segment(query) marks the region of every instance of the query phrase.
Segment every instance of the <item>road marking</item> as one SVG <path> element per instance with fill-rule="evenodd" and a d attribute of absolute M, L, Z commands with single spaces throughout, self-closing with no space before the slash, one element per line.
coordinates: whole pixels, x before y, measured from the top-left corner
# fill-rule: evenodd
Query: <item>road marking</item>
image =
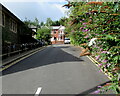
<path fill-rule="evenodd" d="M 93 58 L 91 56 L 87 56 L 97 67 L 100 67 L 97 64 L 100 64 L 96 60 L 93 60 Z M 104 72 L 103 70 L 102 71 L 108 77 L 108 79 L 110 79 L 111 80 L 112 78 L 109 76 L 110 75 Z M 97 64 L 96 64 L 97 63 Z"/>
<path fill-rule="evenodd" d="M 28 57 L 29 57 L 35 54 L 36 53 L 41 51 L 45 49 L 44 47 L 40 49 L 35 51 L 36 52 L 32 52 L 32 53 L 22 57 L 22 58 L 19 59 L 13 62 L 8 65 L 7 64 L 4 68 L 0 68 L 0 72 L 2 72 L 2 71 L 7 69 L 8 68 L 12 66 L 25 59 Z"/>
<path fill-rule="evenodd" d="M 38 88 L 34 96 L 39 96 L 40 93 L 42 89 L 42 87 L 38 87 Z"/>

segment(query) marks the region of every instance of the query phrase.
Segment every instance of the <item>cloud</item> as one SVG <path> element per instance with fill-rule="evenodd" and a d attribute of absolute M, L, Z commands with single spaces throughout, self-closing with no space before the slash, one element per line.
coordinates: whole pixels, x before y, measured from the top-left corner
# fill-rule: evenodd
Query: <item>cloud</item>
<path fill-rule="evenodd" d="M 65 15 L 65 13 L 66 9 L 63 7 L 62 6 L 64 5 L 58 2 L 54 3 L 56 2 L 49 3 L 51 2 L 41 2 L 43 3 L 39 2 L 39 4 L 41 8 L 41 10 L 44 12 L 41 12 L 45 15 L 43 16 L 46 16 L 54 20 L 58 20 L 58 18 L 66 16 Z"/>
<path fill-rule="evenodd" d="M 63 13 L 67 10 L 63 7 L 62 7 L 64 4 L 64 2 L 3 2 L 3 5 L 6 7 L 14 14 L 19 18 L 22 20 L 25 20 L 25 17 L 28 19 L 33 21 L 35 18 L 36 16 L 40 22 L 41 21 L 45 22 L 47 18 L 51 18 L 53 21 L 58 20 L 62 17 L 66 16 L 65 15 L 65 13 Z M 57 0 L 59 1 L 61 0 Z"/>
<path fill-rule="evenodd" d="M 0 0 L 0 2 L 65 2 L 65 0 L 56 0 L 58 1 L 54 0 Z"/>
<path fill-rule="evenodd" d="M 55 4 L 53 5 L 61 11 L 61 13 L 65 14 L 65 12 L 69 9 L 67 9 L 61 6 L 64 6 L 60 4 Z"/>

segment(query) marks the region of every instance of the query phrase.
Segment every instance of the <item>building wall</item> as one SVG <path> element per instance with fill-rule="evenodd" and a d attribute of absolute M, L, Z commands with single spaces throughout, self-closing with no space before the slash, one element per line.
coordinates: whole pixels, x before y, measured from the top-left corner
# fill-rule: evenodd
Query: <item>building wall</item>
<path fill-rule="evenodd" d="M 2 22 L 0 22 L 0 26 L 2 29 L 2 40 L 3 46 L 7 44 L 19 44 L 23 43 L 32 42 L 33 38 L 32 37 L 32 31 L 33 33 L 32 29 L 28 28 L 28 26 L 27 26 L 13 14 L 6 8 L 3 6 L 2 7 L 1 11 L 0 9 L 0 14 L 2 14 L 2 17 L 0 18 Z"/>
<path fill-rule="evenodd" d="M 64 30 L 62 29 L 52 29 L 51 34 L 52 38 L 51 39 L 51 43 L 54 44 L 64 44 Z M 61 26 L 60 25 L 60 27 L 61 27 Z M 56 38 L 56 39 L 55 40 L 55 38 Z"/>
<path fill-rule="evenodd" d="M 10 25 L 9 27 L 10 21 L 9 23 L 10 17 L 9 15 L 8 17 L 6 13 L 5 15 L 5 24 L 6 25 L 2 26 L 2 33 L 3 45 L 5 42 L 8 43 L 6 42 L 11 43 L 18 43 L 17 36 L 17 32 L 12 32 L 14 31 L 10 30 Z"/>

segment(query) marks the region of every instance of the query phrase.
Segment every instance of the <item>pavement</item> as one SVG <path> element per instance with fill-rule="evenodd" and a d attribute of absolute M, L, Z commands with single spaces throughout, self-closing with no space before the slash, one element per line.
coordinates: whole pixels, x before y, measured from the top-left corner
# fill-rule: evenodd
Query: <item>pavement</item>
<path fill-rule="evenodd" d="M 89 94 L 97 90 L 97 86 L 102 85 L 106 84 L 105 83 L 110 81 L 108 77 L 106 75 L 99 71 L 98 67 L 85 56 L 79 58 L 80 49 L 78 47 L 72 46 L 68 44 L 64 45 L 56 45 L 48 46 L 41 51 L 38 51 L 30 56 L 19 61 L 9 68 L 8 68 L 2 72 L 2 85 L 3 83 L 2 90 L 3 94 L 37 94 L 35 93 L 44 94 L 69 94 L 74 95 L 85 94 Z"/>
<path fill-rule="evenodd" d="M 16 61 L 17 60 L 21 59 L 21 58 L 25 57 L 25 58 L 30 56 L 30 55 L 34 54 L 40 50 L 44 49 L 46 46 L 42 46 L 44 47 L 41 47 L 27 51 L 23 52 L 19 54 L 18 54 L 8 57 L 7 58 L 2 60 L 2 63 L 0 67 L 1 68 L 0 71 L 5 70 L 7 65 L 10 65 L 11 63 Z M 9 66 L 9 67 L 10 67 L 11 66 Z M 7 68 L 8 68 L 8 67 L 7 66 Z"/>

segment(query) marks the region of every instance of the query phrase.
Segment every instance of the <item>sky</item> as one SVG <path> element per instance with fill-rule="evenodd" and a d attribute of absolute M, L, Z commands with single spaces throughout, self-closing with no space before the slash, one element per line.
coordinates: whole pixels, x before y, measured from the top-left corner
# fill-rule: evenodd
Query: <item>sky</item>
<path fill-rule="evenodd" d="M 66 16 L 66 14 L 67 16 L 66 11 L 69 10 L 63 7 L 61 7 L 65 4 L 67 4 L 67 1 L 63 0 L 0 0 L 0 3 L 3 5 L 16 16 L 21 20 L 24 21 L 26 17 L 29 20 L 33 21 L 35 18 L 39 18 L 38 19 L 41 23 L 42 21 L 45 22 L 47 18 L 51 18 L 53 21 L 58 20 L 62 17 Z"/>

